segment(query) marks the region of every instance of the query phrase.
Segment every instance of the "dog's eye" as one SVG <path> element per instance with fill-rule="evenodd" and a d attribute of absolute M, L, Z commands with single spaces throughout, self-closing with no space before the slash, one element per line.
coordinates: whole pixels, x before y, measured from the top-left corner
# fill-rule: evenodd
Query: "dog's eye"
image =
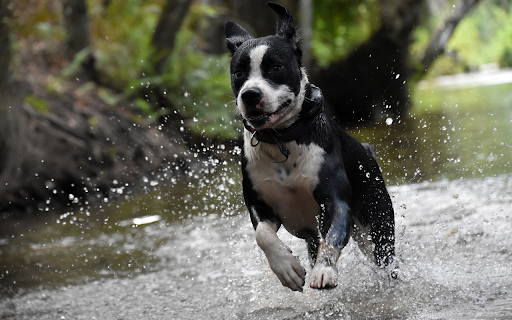
<path fill-rule="evenodd" d="M 280 65 L 273 65 L 270 69 L 271 72 L 277 72 L 281 70 L 282 68 L 282 66 Z"/>
<path fill-rule="evenodd" d="M 232 76 L 236 79 L 239 79 L 243 77 L 243 72 L 241 71 L 237 71 L 233 72 Z"/>

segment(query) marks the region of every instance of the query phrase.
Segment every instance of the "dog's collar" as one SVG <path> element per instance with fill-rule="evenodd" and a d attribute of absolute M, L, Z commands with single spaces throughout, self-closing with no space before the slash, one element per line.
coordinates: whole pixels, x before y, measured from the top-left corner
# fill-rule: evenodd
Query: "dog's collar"
<path fill-rule="evenodd" d="M 261 142 L 278 145 L 280 152 L 287 158 L 283 162 L 287 162 L 290 152 L 285 143 L 296 140 L 301 136 L 313 125 L 314 121 L 324 110 L 324 100 L 321 90 L 313 84 L 308 83 L 307 85 L 305 98 L 298 119 L 290 127 L 280 130 L 268 129 L 257 130 L 250 126 L 244 118 L 243 122 L 245 129 L 252 133 L 251 142 L 250 140 L 251 146 L 255 147 Z M 256 139 L 257 143 L 253 143 L 254 139 Z"/>

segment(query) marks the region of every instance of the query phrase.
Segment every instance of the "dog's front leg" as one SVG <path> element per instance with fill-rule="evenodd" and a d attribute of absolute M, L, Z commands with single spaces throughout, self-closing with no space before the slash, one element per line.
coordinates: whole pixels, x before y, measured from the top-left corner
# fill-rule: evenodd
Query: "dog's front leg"
<path fill-rule="evenodd" d="M 349 238 L 352 222 L 350 214 L 350 208 L 346 202 L 341 200 L 336 200 L 330 204 L 326 210 L 332 210 L 332 222 L 325 237 L 321 237 L 315 264 L 312 271 L 310 284 L 310 288 L 321 289 L 334 288 L 337 284 L 337 271 L 336 264 L 342 249 L 347 243 Z"/>
<path fill-rule="evenodd" d="M 277 276 L 283 285 L 295 291 L 303 291 L 303 287 L 305 282 L 305 269 L 301 266 L 297 260 L 292 254 L 291 250 L 278 238 L 276 233 L 278 227 L 273 223 L 264 221 L 260 221 L 256 228 L 256 242 L 265 254 L 272 270 Z"/>

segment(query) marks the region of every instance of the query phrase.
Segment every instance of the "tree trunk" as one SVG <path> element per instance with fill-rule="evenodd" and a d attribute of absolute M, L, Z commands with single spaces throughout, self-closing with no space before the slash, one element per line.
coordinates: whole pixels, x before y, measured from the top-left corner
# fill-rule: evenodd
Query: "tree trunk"
<path fill-rule="evenodd" d="M 10 140 L 5 138 L 5 135 L 8 131 L 8 127 L 10 123 L 8 119 L 9 104 L 2 104 L 1 101 L 6 100 L 3 93 L 10 78 L 10 63 L 12 55 L 11 52 L 11 45 L 9 35 L 9 28 L 6 22 L 8 15 L 7 1 L 0 1 L 0 95 L 3 99 L 0 99 L 0 150 L 4 150 L 0 154 L 0 176 L 2 173 L 8 160 L 8 153 L 4 151 L 7 150 L 7 141 Z M 0 180 L 0 198 L 2 185 Z"/>
<path fill-rule="evenodd" d="M 152 44 L 156 50 L 154 58 L 155 60 L 155 72 L 159 75 L 163 73 L 166 62 L 174 46 L 176 36 L 193 0 L 168 0 L 163 10 L 152 40 Z"/>
<path fill-rule="evenodd" d="M 425 0 L 381 0 L 381 15 L 382 27 L 367 41 L 354 50 L 346 59 L 331 64 L 327 69 L 315 70 L 311 75 L 311 79 L 321 87 L 330 111 L 340 122 L 345 124 L 377 120 L 387 117 L 398 117 L 402 115 L 408 110 L 410 102 L 409 97 L 408 81 L 419 71 L 409 67 L 409 49 L 412 32 L 418 24 L 421 13 L 425 8 Z M 460 20 L 477 4 L 479 0 L 461 0 L 455 7 L 454 11 L 448 18 L 441 29 L 436 32 L 421 61 L 424 68 L 418 72 L 423 75 L 434 60 L 444 52 L 444 47 Z"/>
<path fill-rule="evenodd" d="M 233 20 L 240 24 L 250 32 L 252 36 L 257 37 L 265 36 L 275 34 L 276 28 L 277 17 L 268 6 L 266 0 L 201 0 L 201 4 L 212 6 L 217 12 L 216 16 L 208 19 L 208 26 L 206 30 L 201 30 L 201 37 L 204 41 L 200 48 L 205 53 L 218 55 L 227 53 L 224 29 L 224 25 L 227 20 Z M 311 34 L 312 4 L 312 0 L 300 0 L 306 3 L 304 7 L 301 3 L 301 17 L 310 18 L 304 22 L 309 25 L 301 24 L 301 31 L 310 32 L 302 36 L 305 61 L 310 59 L 306 56 L 310 51 L 308 48 L 310 41 Z M 285 0 L 279 2 L 290 10 L 295 13 L 298 11 L 297 0 Z M 258 14 L 253 13 L 258 12 Z"/>
<path fill-rule="evenodd" d="M 12 55 L 11 52 L 11 45 L 9 35 L 9 30 L 8 26 L 6 22 L 8 15 L 7 1 L 0 0 L 0 88 L 9 78 L 9 67 Z"/>
<path fill-rule="evenodd" d="M 95 59 L 91 48 L 87 10 L 85 0 L 65 0 L 63 4 L 63 9 L 64 23 L 67 35 L 67 52 L 68 58 L 72 60 L 76 55 L 79 52 L 83 50 L 90 50 L 88 52 L 81 62 L 82 68 L 88 78 L 97 83 L 100 81 L 99 76 L 95 67 Z"/>
<path fill-rule="evenodd" d="M 245 28 L 253 37 L 261 37 L 275 34 L 276 30 L 277 16 L 268 6 L 266 0 L 246 0 L 242 1 L 238 0 L 230 0 L 230 19 L 235 21 Z M 284 6 L 296 17 L 298 16 L 298 0 L 282 0 L 278 3 Z"/>
<path fill-rule="evenodd" d="M 331 64 L 325 69 L 313 70 L 311 78 L 323 91 L 329 112 L 336 117 L 338 121 L 344 124 L 355 123 L 381 119 L 390 116 L 394 117 L 399 116 L 407 110 L 409 104 L 407 82 L 411 75 L 408 66 L 409 46 L 411 42 L 411 34 L 417 24 L 424 6 L 425 0 L 381 0 L 381 16 L 382 26 L 370 39 L 358 47 L 345 59 Z"/>
<path fill-rule="evenodd" d="M 85 0 L 66 0 L 63 4 L 64 22 L 67 33 L 67 39 L 68 51 L 73 56 L 78 52 L 90 46 L 90 42 L 87 11 Z"/>
<path fill-rule="evenodd" d="M 302 57 L 302 65 L 308 69 L 311 67 L 311 41 L 313 25 L 313 0 L 300 0 L 300 19 L 301 43 L 303 56 Z"/>

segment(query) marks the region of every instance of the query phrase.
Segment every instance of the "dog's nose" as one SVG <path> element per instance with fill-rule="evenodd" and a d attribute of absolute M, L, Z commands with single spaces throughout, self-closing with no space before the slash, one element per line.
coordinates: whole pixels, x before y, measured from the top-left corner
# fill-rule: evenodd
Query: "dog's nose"
<path fill-rule="evenodd" d="M 243 92 L 241 97 L 243 102 L 246 107 L 254 107 L 258 105 L 263 97 L 263 95 L 262 91 L 258 88 L 248 88 Z"/>

